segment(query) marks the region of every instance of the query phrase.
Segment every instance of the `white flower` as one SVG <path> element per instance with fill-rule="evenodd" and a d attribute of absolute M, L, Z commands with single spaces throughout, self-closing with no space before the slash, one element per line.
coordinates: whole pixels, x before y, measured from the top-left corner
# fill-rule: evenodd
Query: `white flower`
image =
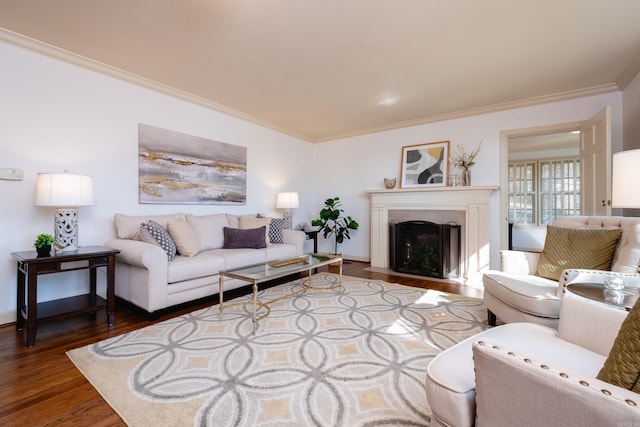
<path fill-rule="evenodd" d="M 456 153 L 452 156 L 451 162 L 454 166 L 464 168 L 462 169 L 467 169 L 475 164 L 475 158 L 479 152 L 482 145 L 483 140 L 482 139 L 477 149 L 469 153 L 467 153 L 463 146 L 458 143 L 456 147 Z"/>

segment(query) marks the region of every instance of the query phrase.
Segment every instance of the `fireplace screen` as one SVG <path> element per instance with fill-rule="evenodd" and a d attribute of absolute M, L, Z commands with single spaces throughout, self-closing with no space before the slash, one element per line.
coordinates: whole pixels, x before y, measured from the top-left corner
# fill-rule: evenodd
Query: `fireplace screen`
<path fill-rule="evenodd" d="M 390 266 L 393 271 L 439 278 L 454 278 L 460 276 L 460 225 L 452 224 L 440 224 L 424 221 L 406 221 L 406 222 L 390 224 Z"/>

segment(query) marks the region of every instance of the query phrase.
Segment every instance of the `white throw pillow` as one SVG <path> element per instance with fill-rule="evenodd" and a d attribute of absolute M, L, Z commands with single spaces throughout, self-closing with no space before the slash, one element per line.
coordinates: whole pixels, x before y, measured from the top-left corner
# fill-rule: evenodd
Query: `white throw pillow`
<path fill-rule="evenodd" d="M 190 257 L 197 255 L 200 250 L 200 242 L 198 236 L 194 230 L 185 219 L 179 219 L 174 221 L 170 221 L 167 225 L 168 231 L 175 243 L 179 254 L 183 256 Z"/>
<path fill-rule="evenodd" d="M 252 229 L 259 228 L 263 226 L 266 228 L 265 235 L 265 239 L 268 243 L 269 239 L 269 233 L 271 218 L 264 217 L 244 216 L 240 216 L 239 219 L 239 229 Z"/>
<path fill-rule="evenodd" d="M 223 247 L 224 241 L 223 227 L 229 227 L 229 225 L 226 214 L 216 214 L 199 216 L 187 214 L 186 219 L 188 223 L 193 229 L 198 237 L 200 244 L 200 250 L 218 249 Z"/>

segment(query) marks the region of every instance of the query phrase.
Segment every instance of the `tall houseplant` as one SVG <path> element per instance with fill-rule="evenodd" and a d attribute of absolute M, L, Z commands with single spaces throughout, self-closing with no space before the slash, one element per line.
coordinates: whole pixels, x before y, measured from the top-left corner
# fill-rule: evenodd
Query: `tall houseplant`
<path fill-rule="evenodd" d="M 351 216 L 342 217 L 343 211 L 339 197 L 326 199 L 324 207 L 319 214 L 319 219 L 312 220 L 312 226 L 320 227 L 324 238 L 327 238 L 333 234 L 335 236 L 334 253 L 337 254 L 337 250 L 338 244 L 342 243 L 345 239 L 350 239 L 349 230 L 354 230 L 358 229 L 359 225 Z"/>

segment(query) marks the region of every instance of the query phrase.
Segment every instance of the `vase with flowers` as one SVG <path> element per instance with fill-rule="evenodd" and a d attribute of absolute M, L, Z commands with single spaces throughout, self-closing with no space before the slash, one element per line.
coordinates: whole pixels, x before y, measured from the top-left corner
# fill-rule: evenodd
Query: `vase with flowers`
<path fill-rule="evenodd" d="M 468 153 L 463 146 L 459 144 L 456 147 L 456 151 L 453 155 L 452 160 L 452 165 L 463 169 L 462 174 L 461 182 L 462 186 L 471 186 L 471 174 L 470 169 L 475 163 L 475 159 L 480 150 L 483 141 L 481 140 L 479 146 L 474 150 Z"/>

